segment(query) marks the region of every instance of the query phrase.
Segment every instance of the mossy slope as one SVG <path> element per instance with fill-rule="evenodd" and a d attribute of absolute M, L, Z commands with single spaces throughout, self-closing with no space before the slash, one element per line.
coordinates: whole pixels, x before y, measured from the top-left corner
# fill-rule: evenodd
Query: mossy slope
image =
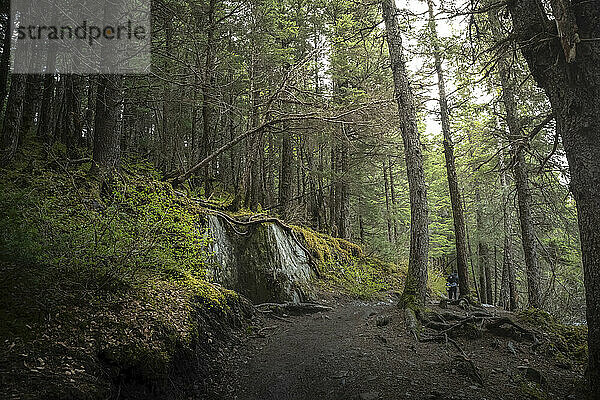
<path fill-rule="evenodd" d="M 220 345 L 249 314 L 249 306 L 240 296 L 206 280 L 206 237 L 203 224 L 204 211 L 192 202 L 175 196 L 170 186 L 159 181 L 153 168 L 144 162 L 126 161 L 122 172 L 102 181 L 90 178 L 87 173 L 90 164 L 70 165 L 58 149 L 45 150 L 35 142 L 25 148 L 25 155 L 0 172 L 0 342 L 0 384 L 4 396 L 25 399 L 102 399 L 113 397 L 140 399 L 186 398 L 205 392 L 207 379 Z"/>
<path fill-rule="evenodd" d="M 401 290 L 406 274 L 406 267 L 383 261 L 375 257 L 366 255 L 361 246 L 343 239 L 335 238 L 325 234 L 319 233 L 307 228 L 294 226 L 293 229 L 306 246 L 316 262 L 319 275 L 321 277 L 320 284 L 328 289 L 337 291 L 354 297 L 366 299 L 376 297 L 386 291 Z"/>

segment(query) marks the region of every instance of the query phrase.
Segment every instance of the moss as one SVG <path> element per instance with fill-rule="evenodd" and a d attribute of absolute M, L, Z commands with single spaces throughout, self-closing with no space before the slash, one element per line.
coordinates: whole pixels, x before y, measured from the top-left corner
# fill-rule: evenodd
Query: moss
<path fill-rule="evenodd" d="M 419 309 L 418 303 L 414 294 L 404 291 L 406 292 L 403 292 L 397 305 L 401 308 L 409 308 L 415 310 Z"/>
<path fill-rule="evenodd" d="M 166 386 L 166 378 L 177 380 L 181 376 L 206 372 L 209 358 L 203 357 L 216 333 L 238 318 L 242 301 L 235 293 L 205 280 L 206 240 L 200 221 L 205 212 L 193 202 L 176 196 L 170 185 L 158 181 L 156 171 L 144 162 L 126 161 L 123 173 L 115 176 L 101 189 L 98 181 L 88 176 L 89 164 L 69 167 L 61 158 L 61 149 L 53 149 L 48 155 L 37 143 L 24 147 L 28 158 L 20 158 L 7 168 L 0 170 L 0 272 L 11 291 L 0 292 L 0 341 L 13 344 L 3 361 L 15 366 L 3 380 L 11 392 L 25 398 L 108 398 L 113 380 L 131 379 L 141 385 Z M 32 368 L 43 360 L 43 369 Z"/>
<path fill-rule="evenodd" d="M 343 239 L 337 238 L 302 227 L 292 226 L 294 231 L 304 243 L 306 247 L 316 261 L 319 274 L 324 278 L 320 284 L 330 289 L 334 289 L 358 298 L 368 299 L 374 297 L 383 292 L 401 288 L 406 274 L 406 269 L 393 263 L 386 262 L 374 257 L 365 256 L 363 249 L 358 245 Z"/>
<path fill-rule="evenodd" d="M 230 212 L 229 215 L 234 218 L 239 219 L 241 219 L 254 216 L 256 213 L 250 209 L 246 209 L 242 208 L 234 212 Z"/>
<path fill-rule="evenodd" d="M 182 279 L 176 282 L 182 285 L 193 290 L 194 295 L 206 306 L 210 308 L 215 307 L 224 311 L 228 309 L 228 297 L 232 297 L 237 298 L 237 294 L 235 292 L 228 290 L 222 288 L 205 280 L 195 277 L 188 272 L 187 271 Z"/>
<path fill-rule="evenodd" d="M 293 230 L 301 236 L 307 248 L 316 259 L 320 267 L 324 267 L 325 263 L 333 259 L 332 249 L 327 240 L 322 236 L 325 236 L 309 229 L 297 226 L 293 226 Z"/>
<path fill-rule="evenodd" d="M 551 398 L 548 393 L 543 390 L 540 385 L 534 382 L 531 382 L 522 378 L 519 386 L 523 394 L 525 399 L 532 400 L 550 400 Z"/>
<path fill-rule="evenodd" d="M 531 308 L 520 312 L 517 317 L 522 321 L 534 326 L 545 334 L 548 338 L 540 346 L 541 351 L 555 360 L 556 365 L 566 368 L 569 368 L 575 365 L 584 365 L 587 361 L 588 356 L 587 343 L 587 328 L 584 326 L 570 326 L 559 323 L 554 317 L 545 311 Z"/>

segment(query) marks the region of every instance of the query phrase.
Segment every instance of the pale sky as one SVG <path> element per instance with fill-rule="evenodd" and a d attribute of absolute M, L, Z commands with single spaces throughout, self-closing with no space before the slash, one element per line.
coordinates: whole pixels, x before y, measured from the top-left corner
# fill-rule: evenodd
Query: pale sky
<path fill-rule="evenodd" d="M 396 0 L 396 4 L 399 9 L 407 9 L 414 13 L 422 14 L 424 18 L 419 18 L 415 25 L 414 30 L 422 31 L 428 23 L 428 7 L 426 1 L 418 0 Z M 437 28 L 437 33 L 440 38 L 450 36 L 452 31 L 460 28 L 458 25 L 460 21 L 451 21 L 445 18 L 436 20 Z M 429 113 L 425 119 L 426 128 L 425 135 L 432 136 L 442 131 L 438 116 L 433 113 Z M 418 71 L 422 66 L 425 60 L 421 57 L 407 54 L 408 62 L 408 67 L 414 72 Z M 429 96 L 434 99 L 438 99 L 437 78 L 436 76 L 432 83 Z M 446 85 L 448 94 L 455 89 L 452 81 L 446 78 Z M 428 101 L 427 106 L 427 110 L 438 109 L 437 104 Z M 408 46 L 415 46 L 414 40 L 406 40 Z M 435 8 L 439 7 L 440 1 L 434 0 Z"/>

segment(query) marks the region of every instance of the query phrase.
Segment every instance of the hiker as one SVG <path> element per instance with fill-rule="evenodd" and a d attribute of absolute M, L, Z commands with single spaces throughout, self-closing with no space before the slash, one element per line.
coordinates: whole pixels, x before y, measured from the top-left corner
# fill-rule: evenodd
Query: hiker
<path fill-rule="evenodd" d="M 448 276 L 446 285 L 447 287 L 448 292 L 448 296 L 450 300 L 454 299 L 455 301 L 457 298 L 457 289 L 459 284 L 459 280 L 457 272 L 453 272 Z"/>

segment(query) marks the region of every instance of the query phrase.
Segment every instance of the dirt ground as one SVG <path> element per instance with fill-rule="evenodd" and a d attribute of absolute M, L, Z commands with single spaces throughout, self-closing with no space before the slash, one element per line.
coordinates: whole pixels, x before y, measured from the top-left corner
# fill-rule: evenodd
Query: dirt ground
<path fill-rule="evenodd" d="M 391 294 L 385 301 L 369 302 L 332 297 L 319 302 L 334 307 L 331 311 L 284 317 L 286 321 L 266 316 L 250 334 L 245 335 L 238 344 L 228 350 L 227 374 L 220 383 L 215 398 L 246 400 L 322 400 L 426 399 L 581 399 L 582 370 L 577 368 L 570 370 L 562 369 L 545 357 L 534 352 L 529 341 L 486 334 L 478 339 L 459 337 L 455 340 L 473 362 L 483 379 L 483 385 L 478 383 L 469 363 L 455 359 L 459 351 L 449 343 L 419 343 L 406 331 L 402 312 L 396 306 L 395 298 Z M 534 383 L 526 376 L 527 366 L 541 373 L 543 384 Z"/>

